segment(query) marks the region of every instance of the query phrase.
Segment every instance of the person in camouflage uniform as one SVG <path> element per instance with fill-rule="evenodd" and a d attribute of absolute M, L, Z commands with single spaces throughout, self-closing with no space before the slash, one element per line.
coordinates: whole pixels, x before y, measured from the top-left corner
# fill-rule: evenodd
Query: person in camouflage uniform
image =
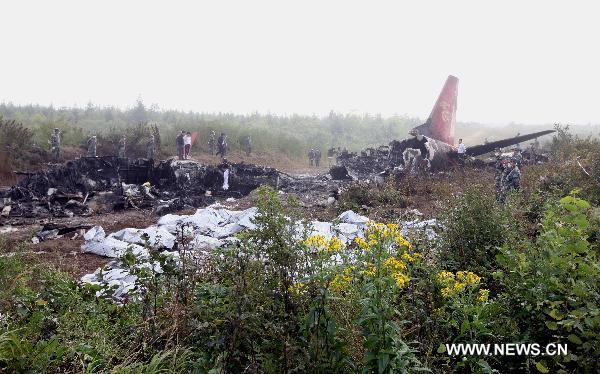
<path fill-rule="evenodd" d="M 508 170 L 509 170 L 504 179 L 504 189 L 507 193 L 512 190 L 520 190 L 521 173 L 516 161 L 510 161 L 508 164 Z"/>
<path fill-rule="evenodd" d="M 118 146 L 118 157 L 121 158 L 125 158 L 126 150 L 126 137 L 124 134 L 119 141 Z"/>
<path fill-rule="evenodd" d="M 252 143 L 250 135 L 247 135 L 244 139 L 244 143 L 243 145 L 246 156 L 250 156 L 252 149 Z"/>
<path fill-rule="evenodd" d="M 521 167 L 523 162 L 523 157 L 522 152 L 520 149 L 516 149 L 514 157 L 515 157 L 516 166 Z"/>
<path fill-rule="evenodd" d="M 96 135 L 94 135 L 89 138 L 87 143 L 88 149 L 87 157 L 97 157 L 97 139 Z"/>
<path fill-rule="evenodd" d="M 514 159 L 505 160 L 504 166 L 504 170 L 502 174 L 501 184 L 501 188 L 499 196 L 499 201 L 503 203 L 505 202 L 507 194 L 514 190 L 519 190 L 520 188 L 521 172 Z"/>
<path fill-rule="evenodd" d="M 314 153 L 314 158 L 315 166 L 318 167 L 320 166 L 321 153 L 320 149 L 316 149 Z"/>
<path fill-rule="evenodd" d="M 208 139 L 208 145 L 210 154 L 213 155 L 215 154 L 216 142 L 216 134 L 214 130 L 213 130 L 210 135 Z"/>
<path fill-rule="evenodd" d="M 156 149 L 155 144 L 155 139 L 154 135 L 151 135 L 149 140 L 147 143 L 146 147 L 147 155 L 147 159 L 153 160 L 155 156 Z"/>
<path fill-rule="evenodd" d="M 58 160 L 60 156 L 60 133 L 58 128 L 55 128 L 53 133 L 51 136 L 50 141 L 52 154 L 55 160 Z"/>

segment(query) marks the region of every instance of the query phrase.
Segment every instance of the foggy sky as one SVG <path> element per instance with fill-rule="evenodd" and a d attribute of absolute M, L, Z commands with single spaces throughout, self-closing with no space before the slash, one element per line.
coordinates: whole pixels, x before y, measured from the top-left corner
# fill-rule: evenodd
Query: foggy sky
<path fill-rule="evenodd" d="M 491 123 L 600 123 L 600 96 L 599 7 L 591 1 L 403 1 L 284 1 L 13 1 L 2 3 L 0 79 L 0 101 L 19 104 L 36 103 L 60 106 L 84 106 L 89 100 L 98 105 L 132 106 L 139 94 L 147 105 L 157 103 L 160 108 L 210 112 L 327 114 L 330 110 L 359 113 L 405 114 L 426 118 L 448 74 L 460 77 L 457 120 Z"/>

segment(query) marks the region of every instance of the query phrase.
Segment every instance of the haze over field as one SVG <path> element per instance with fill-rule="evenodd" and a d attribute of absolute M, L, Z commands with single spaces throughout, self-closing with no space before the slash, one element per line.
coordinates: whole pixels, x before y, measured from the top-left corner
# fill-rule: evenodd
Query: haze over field
<path fill-rule="evenodd" d="M 0 25 L 3 41 L 0 102 L 84 107 L 88 100 L 98 105 L 129 107 L 140 95 L 148 105 L 155 102 L 162 108 L 205 112 L 326 114 L 331 110 L 347 113 L 382 113 L 385 117 L 397 113 L 426 118 L 448 73 L 460 77 L 458 120 L 491 123 L 600 123 L 596 92 L 600 84 L 600 55 L 595 47 L 600 30 L 595 2 L 506 1 L 498 3 L 423 1 L 404 4 L 393 2 L 304 1 L 300 2 L 263 1 L 191 2 L 104 1 L 95 3 L 74 1 L 22 1 L 3 4 L 4 19 Z"/>

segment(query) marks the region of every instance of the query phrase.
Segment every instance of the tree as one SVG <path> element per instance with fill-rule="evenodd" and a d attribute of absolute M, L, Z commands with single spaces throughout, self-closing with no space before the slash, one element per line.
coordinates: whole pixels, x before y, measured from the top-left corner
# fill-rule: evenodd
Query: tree
<path fill-rule="evenodd" d="M 148 116 L 146 108 L 141 98 L 142 97 L 138 97 L 135 108 L 133 109 L 131 114 L 132 118 L 133 121 L 137 123 L 146 123 L 148 120 Z"/>

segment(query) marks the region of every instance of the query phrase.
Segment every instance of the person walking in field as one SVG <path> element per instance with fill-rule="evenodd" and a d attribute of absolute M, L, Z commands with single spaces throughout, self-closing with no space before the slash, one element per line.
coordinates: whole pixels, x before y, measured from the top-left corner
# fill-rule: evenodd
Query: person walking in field
<path fill-rule="evenodd" d="M 176 140 L 176 147 L 177 155 L 179 160 L 183 160 L 184 156 L 184 134 L 185 136 L 184 130 L 181 130 L 179 134 L 177 135 Z"/>
<path fill-rule="evenodd" d="M 192 142 L 192 137 L 190 132 L 188 130 L 184 136 L 184 159 L 188 159 L 191 148 Z"/>
<path fill-rule="evenodd" d="M 316 149 L 315 152 L 315 166 L 318 167 L 320 166 L 321 153 L 320 149 Z"/>

